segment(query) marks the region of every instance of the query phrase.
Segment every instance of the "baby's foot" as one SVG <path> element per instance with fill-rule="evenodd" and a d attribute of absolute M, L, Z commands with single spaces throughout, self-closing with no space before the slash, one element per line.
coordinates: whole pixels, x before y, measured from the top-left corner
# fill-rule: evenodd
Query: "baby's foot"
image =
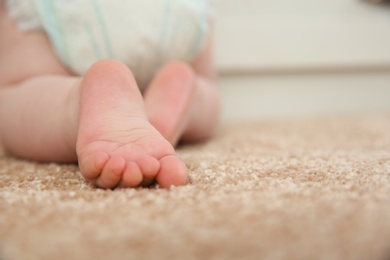
<path fill-rule="evenodd" d="M 156 129 L 173 145 L 175 145 L 187 126 L 191 110 L 191 105 L 194 99 L 195 93 L 195 76 L 191 67 L 183 62 L 178 61 L 169 63 L 162 68 L 156 76 L 148 88 L 145 94 L 145 107 L 149 120 Z"/>
<path fill-rule="evenodd" d="M 135 187 L 141 185 L 150 185 L 155 179 L 163 187 L 168 187 L 172 185 L 184 185 L 188 179 L 184 163 L 178 159 L 172 146 L 149 122 L 146 116 L 142 97 L 131 73 L 125 66 L 118 62 L 110 60 L 104 60 L 93 65 L 86 74 L 81 84 L 81 96 L 79 128 L 77 144 L 77 151 L 81 173 L 86 179 L 103 188 L 126 187 Z"/>

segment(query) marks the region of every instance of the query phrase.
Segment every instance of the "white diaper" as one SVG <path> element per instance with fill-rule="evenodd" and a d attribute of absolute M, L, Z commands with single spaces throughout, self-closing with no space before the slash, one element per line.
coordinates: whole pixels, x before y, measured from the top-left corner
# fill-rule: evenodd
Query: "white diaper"
<path fill-rule="evenodd" d="M 106 58 L 111 58 L 119 60 L 126 64 L 133 72 L 140 86 L 145 86 L 161 66 L 169 60 L 178 60 L 190 61 L 203 48 L 208 34 L 210 10 L 206 0 L 51 0 L 8 0 L 8 8 L 10 16 L 14 18 L 22 30 L 32 30 L 36 29 L 46 31 L 63 63 L 78 75 L 83 75 L 90 66 L 98 60 Z"/>

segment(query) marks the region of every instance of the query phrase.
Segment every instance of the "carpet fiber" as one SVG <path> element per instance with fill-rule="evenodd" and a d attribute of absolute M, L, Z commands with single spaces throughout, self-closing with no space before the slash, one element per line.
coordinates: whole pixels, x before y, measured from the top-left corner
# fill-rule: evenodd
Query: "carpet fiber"
<path fill-rule="evenodd" d="M 190 176 L 190 182 L 187 186 L 165 190 L 160 188 L 107 190 L 95 189 L 84 181 L 75 165 L 41 164 L 0 156 L 0 260 L 15 259 L 390 259 L 390 115 L 366 116 L 272 122 L 251 122 L 233 125 L 225 124 L 221 126 L 216 136 L 207 143 L 179 147 L 178 154 L 186 162 Z"/>

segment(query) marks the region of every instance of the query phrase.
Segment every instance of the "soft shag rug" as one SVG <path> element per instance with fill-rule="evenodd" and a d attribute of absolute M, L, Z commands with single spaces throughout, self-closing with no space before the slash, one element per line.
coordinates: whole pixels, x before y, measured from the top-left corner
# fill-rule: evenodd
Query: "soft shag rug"
<path fill-rule="evenodd" d="M 0 161 L 0 259 L 185 259 L 390 259 L 390 115 L 367 116 L 269 122 L 252 122 L 236 124 L 222 124 L 215 138 L 206 143 L 179 147 L 178 153 L 187 164 L 191 180 L 187 186 L 165 190 L 157 187 L 137 189 L 104 190 L 93 188 L 84 181 L 75 165 L 40 164 L 1 156 Z"/>

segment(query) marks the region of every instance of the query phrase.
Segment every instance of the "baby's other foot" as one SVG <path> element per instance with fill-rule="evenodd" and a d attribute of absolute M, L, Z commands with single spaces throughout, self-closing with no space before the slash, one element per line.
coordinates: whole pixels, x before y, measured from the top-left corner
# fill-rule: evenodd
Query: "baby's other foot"
<path fill-rule="evenodd" d="M 195 96 L 196 79 L 193 69 L 185 63 L 180 61 L 175 61 L 167 64 L 158 72 L 154 79 L 148 87 L 145 93 L 145 107 L 148 118 L 151 123 L 172 145 L 176 145 L 186 129 L 191 115 L 191 105 L 193 104 Z"/>
<path fill-rule="evenodd" d="M 82 174 L 85 178 L 101 188 L 128 187 L 136 187 L 142 185 L 150 185 L 155 179 L 163 187 L 168 187 L 172 185 L 184 185 L 187 181 L 187 174 L 185 165 L 176 155 L 173 147 L 149 122 L 146 116 L 142 96 L 130 71 L 121 63 L 111 60 L 104 60 L 93 65 L 86 74 L 81 83 L 81 98 L 79 128 L 77 144 L 77 151 L 80 169 Z"/>

